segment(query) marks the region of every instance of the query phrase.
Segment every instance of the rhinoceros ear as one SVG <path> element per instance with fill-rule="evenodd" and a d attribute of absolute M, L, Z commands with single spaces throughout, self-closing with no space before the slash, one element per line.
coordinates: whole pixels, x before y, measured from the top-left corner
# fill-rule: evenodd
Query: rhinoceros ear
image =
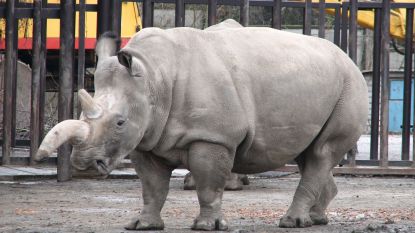
<path fill-rule="evenodd" d="M 119 51 L 121 52 L 118 52 L 118 61 L 124 66 L 128 69 L 132 68 L 131 67 L 132 62 L 132 58 L 131 54 L 127 53 L 123 51 Z"/>
<path fill-rule="evenodd" d="M 97 66 L 99 66 L 99 63 L 106 58 L 110 57 L 111 56 L 115 56 L 119 50 L 120 46 L 120 38 L 113 32 L 109 31 L 104 33 L 99 37 L 99 38 L 96 45 L 95 50 L 97 57 Z"/>
<path fill-rule="evenodd" d="M 139 63 L 138 59 L 134 57 L 130 54 L 124 51 L 120 51 L 119 53 L 118 51 L 118 59 L 119 63 L 126 67 L 130 74 L 130 75 L 135 76 L 142 76 L 142 70 Z"/>

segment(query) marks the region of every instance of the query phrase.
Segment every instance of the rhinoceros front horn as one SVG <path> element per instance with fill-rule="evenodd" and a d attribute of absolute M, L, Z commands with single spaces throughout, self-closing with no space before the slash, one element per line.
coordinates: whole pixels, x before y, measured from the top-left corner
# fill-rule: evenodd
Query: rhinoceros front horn
<path fill-rule="evenodd" d="M 85 122 L 80 120 L 66 120 L 61 122 L 52 128 L 45 137 L 36 154 L 34 158 L 35 161 L 40 161 L 45 158 L 49 156 L 61 145 L 67 141 L 73 145 L 85 142 L 89 134 L 90 129 L 89 125 Z"/>
<path fill-rule="evenodd" d="M 92 119 L 100 117 L 102 113 L 102 109 L 94 100 L 89 94 L 86 90 L 82 89 L 78 91 L 78 96 L 80 100 L 84 116 L 90 119 Z"/>

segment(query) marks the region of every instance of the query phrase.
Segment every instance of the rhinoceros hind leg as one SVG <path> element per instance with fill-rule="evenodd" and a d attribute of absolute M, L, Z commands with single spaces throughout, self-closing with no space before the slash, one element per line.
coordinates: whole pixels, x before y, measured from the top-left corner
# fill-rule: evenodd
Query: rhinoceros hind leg
<path fill-rule="evenodd" d="M 313 142 L 296 160 L 300 166 L 301 174 L 301 179 L 295 193 L 293 201 L 285 216 L 280 220 L 280 227 L 298 227 L 311 226 L 313 222 L 311 215 L 314 219 L 314 224 L 325 224 L 327 219 L 324 213 L 328 205 L 337 193 L 337 189 L 333 181 L 332 172 L 333 167 L 337 165 L 348 151 L 354 146 L 363 131 L 365 127 L 367 115 L 367 102 L 357 99 L 367 92 L 365 88 L 361 88 L 361 83 L 351 79 L 345 81 L 343 93 L 330 117 L 318 136 Z"/>
<path fill-rule="evenodd" d="M 313 223 L 313 225 L 326 225 L 328 224 L 328 220 L 327 216 L 325 212 L 328 205 L 332 199 L 336 196 L 337 192 L 337 187 L 335 183 L 331 171 L 330 174 L 328 178 L 329 179 L 327 183 L 324 187 L 321 194 L 315 205 L 310 209 L 310 217 Z M 303 174 L 304 170 L 305 162 L 304 155 L 301 155 L 295 159 L 297 163 L 299 168 L 300 174 Z"/>
<path fill-rule="evenodd" d="M 224 217 L 221 210 L 222 198 L 226 179 L 230 174 L 233 164 L 233 155 L 230 154 L 228 149 L 220 145 L 209 143 L 197 142 L 192 144 L 189 150 L 188 160 L 189 168 L 193 176 L 196 183 L 197 192 L 200 208 L 200 214 L 194 221 L 192 228 L 194 230 L 227 230 L 227 222 Z"/>
<path fill-rule="evenodd" d="M 310 210 L 310 216 L 313 222 L 313 225 L 324 225 L 328 224 L 328 220 L 327 216 L 325 212 L 326 212 L 327 207 L 332 199 L 336 196 L 337 192 L 337 187 L 333 179 L 333 178 L 332 174 L 330 174 L 328 183 L 326 185 L 322 191 L 322 192 L 317 202 Z"/>
<path fill-rule="evenodd" d="M 141 217 L 130 220 L 132 221 L 125 226 L 126 231 L 127 230 L 163 230 L 164 228 L 164 223 L 162 219 L 161 218 L 155 219 L 153 216 L 151 219 L 147 220 L 142 217 Z"/>

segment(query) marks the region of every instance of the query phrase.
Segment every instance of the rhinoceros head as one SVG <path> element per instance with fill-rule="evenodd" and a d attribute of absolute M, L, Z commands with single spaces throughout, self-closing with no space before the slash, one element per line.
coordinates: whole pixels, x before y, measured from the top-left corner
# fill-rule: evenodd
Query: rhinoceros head
<path fill-rule="evenodd" d="M 71 160 L 73 166 L 80 170 L 84 170 L 92 166 L 105 175 L 115 168 L 124 157 L 134 150 L 144 135 L 149 118 L 148 90 L 143 76 L 139 77 L 135 74 L 137 63 L 132 57 L 124 53 L 117 54 L 117 47 L 116 38 L 108 33 L 100 38 L 96 47 L 98 62 L 95 74 L 95 93 L 94 98 L 84 90 L 79 90 L 78 95 L 82 108 L 82 113 L 79 120 L 65 120 L 56 125 L 45 137 L 34 159 L 39 161 L 53 153 L 63 143 L 68 142 L 73 145 Z"/>

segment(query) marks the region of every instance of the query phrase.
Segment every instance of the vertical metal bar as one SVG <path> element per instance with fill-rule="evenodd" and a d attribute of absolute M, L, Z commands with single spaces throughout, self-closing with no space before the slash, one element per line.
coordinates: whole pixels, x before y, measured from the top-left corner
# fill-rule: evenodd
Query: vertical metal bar
<path fill-rule="evenodd" d="M 334 41 L 332 42 L 338 46 L 340 46 L 340 24 L 341 22 L 340 7 L 336 7 L 335 9 L 334 26 Z"/>
<path fill-rule="evenodd" d="M 305 3 L 304 11 L 303 22 L 303 34 L 307 35 L 311 35 L 311 25 L 312 7 L 312 1 L 310 0 L 306 0 Z"/>
<path fill-rule="evenodd" d="M 348 37 L 348 4 L 344 2 L 342 3 L 341 12 L 341 49 L 346 53 L 347 53 Z"/>
<path fill-rule="evenodd" d="M 12 112 L 11 110 L 12 117 L 12 121 L 11 130 L 12 128 L 11 135 L 11 146 L 15 148 L 16 136 L 16 115 L 17 111 L 16 107 L 17 93 L 17 78 L 18 73 L 17 69 L 18 61 L 18 39 L 19 23 L 19 19 L 15 18 L 15 25 L 14 23 L 15 28 L 14 31 L 17 32 L 13 34 L 13 44 L 14 50 L 16 53 L 16 58 L 13 62 L 14 64 L 12 73 L 15 74 L 13 79 L 12 80 L 12 92 L 11 90 L 12 100 L 11 106 Z M 15 2 L 18 3 L 20 2 Z"/>
<path fill-rule="evenodd" d="M 325 38 L 325 6 L 326 8 L 325 0 L 319 0 L 319 16 L 318 20 L 319 22 L 319 27 L 318 36 L 321 38 Z"/>
<path fill-rule="evenodd" d="M 358 9 L 357 4 L 357 0 L 350 0 L 350 4 L 349 31 L 349 56 L 356 64 L 357 62 L 357 13 Z"/>
<path fill-rule="evenodd" d="M 272 27 L 276 29 L 281 29 L 282 21 L 282 5 L 281 7 L 282 0 L 274 0 L 273 3 L 272 21 Z"/>
<path fill-rule="evenodd" d="M 413 25 L 414 9 L 406 8 L 406 19 L 405 52 L 405 56 L 404 79 L 404 88 L 403 111 L 403 120 L 402 143 L 402 160 L 409 160 L 410 146 L 410 135 L 411 113 L 411 104 L 412 70 L 412 62 L 413 42 Z"/>
<path fill-rule="evenodd" d="M 245 27 L 249 25 L 249 0 L 240 0 L 240 21 L 241 25 L 245 26 Z"/>
<path fill-rule="evenodd" d="M 382 65 L 381 72 L 382 77 L 381 82 L 381 104 L 380 137 L 380 164 L 383 168 L 388 166 L 388 133 L 389 128 L 388 124 L 389 116 L 388 118 L 389 110 L 389 49 L 390 35 L 389 37 L 390 29 L 390 1 L 383 1 L 382 6 L 382 25 L 381 48 L 382 53 L 381 60 Z"/>
<path fill-rule="evenodd" d="M 152 4 L 153 4 L 152 0 L 143 0 L 143 28 L 150 27 L 152 26 L 153 17 Z"/>
<path fill-rule="evenodd" d="M 15 148 L 16 128 L 16 105 L 17 83 L 17 76 L 18 54 L 18 35 L 19 21 L 17 13 L 15 13 L 15 17 L 14 30 L 13 37 L 12 44 L 13 48 L 13 52 L 14 50 L 16 54 L 15 56 L 16 58 L 17 59 L 13 60 L 12 73 L 14 78 L 10 81 L 12 82 L 10 94 L 12 95 L 11 98 L 12 101 L 10 107 L 11 105 L 11 138 L 10 140 L 12 149 L 14 146 Z M 18 5 L 15 5 L 15 9 L 18 6 Z M 16 2 L 16 4 L 19 4 L 19 2 Z"/>
<path fill-rule="evenodd" d="M 60 52 L 59 75 L 59 91 L 58 114 L 58 118 L 59 122 L 72 118 L 73 114 L 73 56 L 74 46 L 75 2 L 74 0 L 61 0 L 60 7 L 61 11 L 60 26 Z M 58 151 L 58 164 L 57 171 L 58 181 L 66 181 L 71 179 L 70 158 L 71 149 L 70 144 L 66 143 L 60 147 Z"/>
<path fill-rule="evenodd" d="M 40 57 L 41 63 L 40 78 L 41 76 L 40 85 L 40 105 L 39 115 L 40 113 L 39 122 L 39 134 L 40 142 L 43 138 L 44 133 L 45 115 L 45 107 L 46 85 L 46 61 L 47 53 L 46 46 L 47 20 L 45 16 L 45 12 L 43 11 L 42 10 L 41 29 L 41 48 Z M 42 7 L 46 7 L 48 3 L 48 1 L 46 0 L 42 0 Z"/>
<path fill-rule="evenodd" d="M 154 1 L 152 1 L 150 5 L 151 13 L 151 19 L 150 24 L 152 28 L 154 25 Z"/>
<path fill-rule="evenodd" d="M 109 0 L 98 0 L 98 4 L 97 21 L 97 38 L 102 34 L 107 31 L 111 30 L 111 20 L 112 20 L 110 12 L 111 12 L 111 1 Z"/>
<path fill-rule="evenodd" d="M 185 15 L 185 9 L 184 0 L 176 0 L 175 11 L 175 27 L 184 27 L 185 23 L 184 19 Z"/>
<path fill-rule="evenodd" d="M 79 0 L 79 19 L 78 46 L 78 69 L 77 86 L 77 90 L 83 89 L 84 87 L 85 64 L 85 9 L 86 5 L 85 4 L 85 0 Z M 82 111 L 81 105 L 79 100 L 78 98 L 77 105 L 77 118 L 79 118 Z"/>
<path fill-rule="evenodd" d="M 380 48 L 381 42 L 381 32 L 382 20 L 381 22 L 382 11 L 379 9 L 375 9 L 374 29 L 373 60 L 372 85 L 372 93 L 371 116 L 371 129 L 370 152 L 370 160 L 377 160 L 379 159 L 378 155 L 379 151 L 378 147 L 379 145 L 379 108 L 380 100 L 379 102 L 380 94 L 380 66 L 381 46 Z"/>
<path fill-rule="evenodd" d="M 357 9 L 357 0 L 351 0 L 349 1 L 350 5 L 349 28 L 349 56 L 353 61 L 356 65 L 357 61 Z M 351 167 L 356 165 L 356 154 L 353 150 L 355 149 L 352 149 L 352 151 L 348 153 L 348 159 L 350 162 Z M 355 147 L 357 151 L 357 143 Z"/>
<path fill-rule="evenodd" d="M 40 141 L 39 133 L 40 129 L 39 123 L 40 119 L 40 104 L 41 70 L 41 48 L 42 12 L 42 0 L 34 0 L 33 21 L 33 29 L 32 52 L 33 52 L 32 61 L 31 102 L 31 106 L 30 135 L 30 164 L 34 165 L 35 163 L 33 159 L 37 151 Z"/>
<path fill-rule="evenodd" d="M 111 0 L 110 8 L 111 10 L 110 19 L 111 17 L 110 24 L 110 30 L 114 32 L 119 36 L 121 36 L 121 19 L 122 1 L 118 0 Z"/>
<path fill-rule="evenodd" d="M 2 164 L 5 165 L 10 164 L 10 160 L 12 141 L 12 121 L 13 113 L 12 115 L 13 81 L 17 76 L 14 72 L 16 64 L 15 62 L 17 58 L 17 52 L 15 47 L 13 41 L 15 30 L 15 0 L 8 0 L 6 3 L 6 49 L 4 71 L 4 85 L 3 108 L 3 134 L 2 157 Z"/>
<path fill-rule="evenodd" d="M 210 26 L 216 24 L 217 20 L 217 0 L 208 0 L 208 26 Z"/>

